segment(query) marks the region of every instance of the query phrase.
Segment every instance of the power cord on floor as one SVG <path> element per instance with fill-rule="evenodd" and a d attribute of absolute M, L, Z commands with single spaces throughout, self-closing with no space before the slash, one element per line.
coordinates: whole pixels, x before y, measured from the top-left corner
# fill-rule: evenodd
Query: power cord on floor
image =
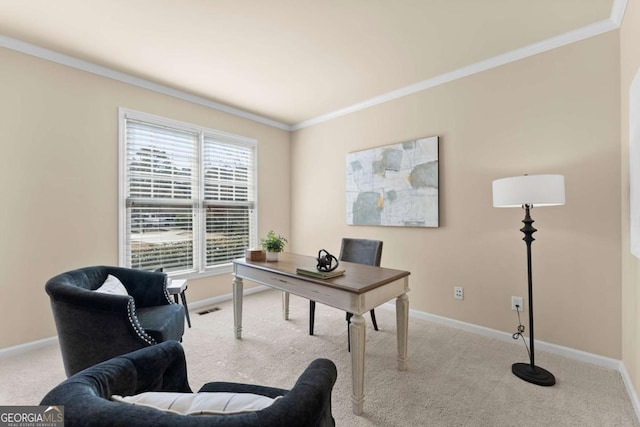
<path fill-rule="evenodd" d="M 530 351 L 525 338 L 523 335 L 525 328 L 521 321 L 519 308 L 520 308 L 519 304 L 515 304 L 516 309 L 518 318 L 518 322 L 519 324 L 517 328 L 517 332 L 512 335 L 513 340 L 517 340 L 521 337 L 523 341 L 526 349 L 530 359 L 531 357 Z"/>

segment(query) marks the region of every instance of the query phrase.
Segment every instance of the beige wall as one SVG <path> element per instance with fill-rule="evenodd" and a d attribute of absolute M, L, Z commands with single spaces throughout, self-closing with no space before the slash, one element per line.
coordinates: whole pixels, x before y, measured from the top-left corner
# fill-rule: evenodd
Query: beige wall
<path fill-rule="evenodd" d="M 629 88 L 634 77 L 640 70 L 640 50 L 637 45 L 640 38 L 640 0 L 629 0 L 620 32 L 621 94 L 621 136 L 622 146 L 621 150 L 622 224 L 622 359 L 637 392 L 640 386 L 640 366 L 638 360 L 640 356 L 640 329 L 637 325 L 640 321 L 640 293 L 637 289 L 640 285 L 640 261 L 630 253 L 629 224 Z"/>
<path fill-rule="evenodd" d="M 292 248 L 297 252 L 313 254 L 321 247 L 337 253 L 342 236 L 374 238 L 384 240 L 382 266 L 411 270 L 410 308 L 513 333 L 517 325 L 516 313 L 510 310 L 510 296 L 526 296 L 526 249 L 519 231 L 524 213 L 519 209 L 492 209 L 491 180 L 520 174 L 557 173 L 565 175 L 567 206 L 534 209 L 532 213 L 538 231 L 533 247 L 536 339 L 619 359 L 621 355 L 620 179 L 619 66 L 618 32 L 601 35 L 295 132 L 292 139 Z M 440 135 L 440 229 L 347 226 L 345 222 L 345 155 L 349 152 L 432 135 Z M 453 286 L 465 286 L 464 302 L 453 299 Z"/>
<path fill-rule="evenodd" d="M 516 209 L 491 208 L 491 180 L 523 173 L 562 173 L 567 179 L 567 206 L 533 210 L 538 230 L 533 250 L 537 339 L 624 360 L 637 385 L 639 373 L 634 361 L 640 351 L 636 328 L 627 326 L 638 322 L 636 289 L 640 268 L 628 255 L 628 196 L 624 89 L 640 60 L 630 40 L 637 40 L 638 3 L 631 0 L 620 36 L 623 51 L 620 59 L 618 32 L 608 33 L 359 112 L 289 134 L 255 122 L 4 49 L 0 49 L 0 118 L 3 154 L 0 158 L 3 208 L 0 212 L 0 290 L 8 302 L 0 314 L 0 349 L 56 335 L 43 283 L 52 275 L 79 266 L 117 263 L 117 108 L 121 106 L 247 136 L 259 140 L 259 221 L 261 233 L 272 228 L 290 238 L 289 250 L 312 254 L 322 247 L 337 252 L 342 235 L 384 239 L 383 266 L 411 270 L 411 308 L 512 333 L 517 321 L 509 307 L 510 295 L 526 296 L 525 248 L 519 230 L 523 213 Z M 440 229 L 346 226 L 344 211 L 344 158 L 348 152 L 429 135 L 440 135 Z M 191 281 L 189 298 L 193 301 L 229 292 L 229 275 Z M 465 301 L 453 300 L 453 286 L 465 286 Z M 620 318 L 623 296 L 625 325 Z M 620 115 L 622 109 L 622 157 Z"/>
<path fill-rule="evenodd" d="M 170 97 L 11 51 L 0 47 L 0 126 L 2 150 L 0 157 L 0 201 L 0 293 L 4 302 L 0 311 L 0 349 L 56 335 L 44 284 L 51 276 L 73 268 L 99 264 L 117 265 L 118 260 L 118 110 L 120 106 L 258 139 L 259 172 L 259 230 L 273 228 L 288 236 L 290 220 L 289 168 L 290 136 L 288 132 Z M 188 298 L 192 301 L 229 293 L 231 281 L 229 274 L 190 281 Z"/>

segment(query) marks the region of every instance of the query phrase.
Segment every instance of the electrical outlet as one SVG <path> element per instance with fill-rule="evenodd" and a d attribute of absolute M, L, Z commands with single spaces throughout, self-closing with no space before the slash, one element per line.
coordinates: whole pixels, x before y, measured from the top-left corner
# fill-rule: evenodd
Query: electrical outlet
<path fill-rule="evenodd" d="M 514 311 L 518 310 L 521 312 L 524 310 L 523 299 L 522 297 L 512 296 L 511 299 L 511 309 Z M 518 305 L 518 308 L 516 308 L 516 305 Z"/>
<path fill-rule="evenodd" d="M 454 298 L 459 300 L 463 300 L 464 298 L 464 288 L 462 287 L 454 287 Z"/>

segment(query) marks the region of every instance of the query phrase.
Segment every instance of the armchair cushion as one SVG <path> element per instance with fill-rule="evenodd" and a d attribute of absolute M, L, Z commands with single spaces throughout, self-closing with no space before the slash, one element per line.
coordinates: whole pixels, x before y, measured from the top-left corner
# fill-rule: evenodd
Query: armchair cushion
<path fill-rule="evenodd" d="M 176 303 L 169 305 L 165 305 L 141 308 L 136 310 L 136 312 L 140 325 L 148 335 L 150 335 L 157 343 L 172 340 L 180 340 L 184 330 L 184 308 Z"/>
<path fill-rule="evenodd" d="M 185 415 L 223 415 L 235 413 L 250 412 L 263 409 L 273 404 L 275 399 L 258 394 L 246 393 L 213 392 L 193 393 L 158 392 L 147 392 L 125 397 L 116 395 L 112 396 L 112 400 L 123 403 L 149 407 L 164 411 Z"/>
<path fill-rule="evenodd" d="M 123 284 L 115 277 L 109 274 L 107 278 L 103 284 L 99 288 L 94 291 L 96 292 L 118 295 L 128 295 L 127 291 Z"/>

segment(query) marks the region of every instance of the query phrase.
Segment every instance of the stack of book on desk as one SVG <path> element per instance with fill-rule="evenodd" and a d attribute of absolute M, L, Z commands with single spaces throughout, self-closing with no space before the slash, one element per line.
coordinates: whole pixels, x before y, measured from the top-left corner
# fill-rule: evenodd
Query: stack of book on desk
<path fill-rule="evenodd" d="M 319 279 L 328 279 L 340 276 L 344 274 L 346 270 L 335 270 L 327 272 L 316 270 L 297 268 L 295 273 L 302 275 Z"/>

